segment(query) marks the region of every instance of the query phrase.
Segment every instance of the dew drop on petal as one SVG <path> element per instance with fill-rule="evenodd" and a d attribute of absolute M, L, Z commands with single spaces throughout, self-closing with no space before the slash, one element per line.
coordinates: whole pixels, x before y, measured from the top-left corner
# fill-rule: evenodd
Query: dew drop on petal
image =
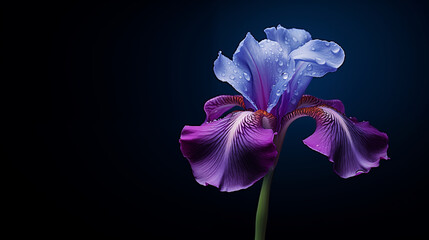
<path fill-rule="evenodd" d="M 277 49 L 281 52 L 284 50 L 281 48 Z"/>
<path fill-rule="evenodd" d="M 225 73 L 222 73 L 221 76 L 224 77 L 225 77 Z"/>
<path fill-rule="evenodd" d="M 314 68 L 313 67 L 311 63 L 309 64 L 308 64 L 306 68 L 307 68 L 308 71 L 310 71 Z"/>
<path fill-rule="evenodd" d="M 297 38 L 295 37 L 292 38 L 294 42 L 297 42 Z"/>
<path fill-rule="evenodd" d="M 281 95 L 281 90 L 279 88 L 276 92 L 276 95 L 279 96 Z"/>
<path fill-rule="evenodd" d="M 279 66 L 283 66 L 284 62 L 283 64 L 283 61 L 279 60 L 281 61 L 278 62 Z"/>
<path fill-rule="evenodd" d="M 329 42 L 325 42 L 325 46 L 328 47 L 330 46 L 330 43 Z"/>
<path fill-rule="evenodd" d="M 282 74 L 282 77 L 285 81 L 288 77 L 288 72 L 287 74 L 286 72 Z"/>
<path fill-rule="evenodd" d="M 331 52 L 335 54 L 339 52 L 340 48 L 337 46 L 335 46 L 335 47 L 331 49 Z"/>
<path fill-rule="evenodd" d="M 245 79 L 248 81 L 250 81 L 250 77 L 249 74 L 248 74 L 244 72 L 243 74 Z"/>
<path fill-rule="evenodd" d="M 326 63 L 326 61 L 320 58 L 316 57 L 315 60 L 319 65 L 322 65 Z"/>
<path fill-rule="evenodd" d="M 235 79 L 235 76 L 234 75 L 230 75 L 229 77 L 231 80 Z"/>
<path fill-rule="evenodd" d="M 315 51 L 315 48 L 313 47 L 310 48 L 312 49 L 310 50 Z"/>

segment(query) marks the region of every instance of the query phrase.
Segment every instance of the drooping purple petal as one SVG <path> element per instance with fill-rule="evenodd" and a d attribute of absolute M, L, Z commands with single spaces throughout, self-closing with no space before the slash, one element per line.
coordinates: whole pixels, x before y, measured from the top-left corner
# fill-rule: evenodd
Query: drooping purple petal
<path fill-rule="evenodd" d="M 340 100 L 336 99 L 330 100 L 325 100 L 314 97 L 310 95 L 303 95 L 301 99 L 298 104 L 298 107 L 296 108 L 311 107 L 321 105 L 327 105 L 334 108 L 336 110 L 342 114 L 345 114 L 345 108 L 343 104 Z"/>
<path fill-rule="evenodd" d="M 287 51 L 282 48 L 278 42 L 265 39 L 258 43 L 249 32 L 240 44 L 233 56 L 233 61 L 232 61 L 220 54 L 214 65 L 214 71 L 218 79 L 229 83 L 249 101 L 254 107 L 254 109 L 266 110 L 269 112 L 276 105 L 278 100 L 286 88 L 288 82 L 292 78 L 294 66 L 294 60 L 287 56 Z"/>
<path fill-rule="evenodd" d="M 223 191 L 231 192 L 246 188 L 252 185 L 266 174 L 273 165 L 277 154 L 276 148 L 273 142 L 274 134 L 273 130 L 264 128 L 267 124 L 275 121 L 273 116 L 264 111 L 260 110 L 256 112 L 246 111 L 239 111 L 231 113 L 219 120 L 206 123 L 200 126 L 185 126 L 182 131 L 180 141 L 181 150 L 184 156 L 188 159 L 193 171 L 194 176 L 197 182 L 202 185 L 211 185 L 216 187 Z"/>
<path fill-rule="evenodd" d="M 310 107 L 305 107 L 299 108 L 285 116 L 282 123 L 286 126 L 299 117 L 308 116 L 313 117 L 316 121 L 317 126 L 315 132 L 303 141 L 308 146 L 312 149 L 328 156 L 330 161 L 334 163 L 334 170 L 340 177 L 345 178 L 355 176 L 361 173 L 367 173 L 370 169 L 379 165 L 380 159 L 388 159 L 387 153 L 388 145 L 388 138 L 386 134 L 379 131 L 373 127 L 367 122 L 357 122 L 357 120 L 348 118 L 340 111 L 332 107 L 332 105 L 338 105 L 338 102 L 333 101 L 331 106 L 323 104 L 323 99 L 321 104 Z"/>
<path fill-rule="evenodd" d="M 243 110 L 246 108 L 243 99 L 243 97 L 239 95 L 232 96 L 228 95 L 222 95 L 215 97 L 207 101 L 204 106 L 204 110 L 206 114 L 206 118 L 205 122 L 209 122 L 214 120 L 218 118 L 224 113 L 233 107 L 238 106 L 243 108 Z"/>

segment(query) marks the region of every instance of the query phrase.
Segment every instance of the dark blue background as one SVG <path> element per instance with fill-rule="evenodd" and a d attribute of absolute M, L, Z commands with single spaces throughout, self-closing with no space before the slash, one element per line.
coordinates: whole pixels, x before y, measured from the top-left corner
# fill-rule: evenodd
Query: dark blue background
<path fill-rule="evenodd" d="M 12 121 L 19 124 L 8 142 L 19 148 L 8 148 L 14 171 L 11 180 L 13 203 L 10 207 L 14 213 L 8 222 L 17 227 L 14 233 L 50 236 L 133 236 L 146 239 L 252 239 L 254 219 L 260 183 L 236 193 L 221 193 L 216 188 L 199 186 L 193 178 L 189 165 L 180 153 L 178 140 L 184 124 L 199 125 L 204 119 L 203 105 L 209 98 L 222 94 L 237 94 L 232 87 L 217 80 L 211 68 L 219 50 L 230 58 L 247 32 L 251 32 L 257 40 L 265 39 L 264 28 L 278 25 L 306 29 L 315 38 L 334 41 L 342 46 L 346 54 L 345 62 L 338 71 L 312 81 L 306 93 L 325 99 L 341 99 L 345 105 L 347 115 L 370 121 L 372 125 L 389 135 L 389 161 L 382 161 L 380 166 L 369 173 L 345 180 L 338 177 L 326 157 L 307 148 L 301 141 L 313 132 L 315 125 L 312 119 L 300 119 L 294 123 L 288 132 L 273 182 L 267 235 L 268 239 L 292 238 L 291 236 L 343 237 L 392 236 L 427 233 L 427 194 L 428 181 L 427 132 L 428 102 L 427 98 L 429 55 L 427 6 L 416 1 L 358 1 L 347 3 L 328 1 L 231 2 L 227 1 L 205 2 L 93 2 L 61 1 L 61 3 L 37 3 L 8 6 L 3 9 L 5 68 L 14 87 L 7 104 L 12 106 Z"/>

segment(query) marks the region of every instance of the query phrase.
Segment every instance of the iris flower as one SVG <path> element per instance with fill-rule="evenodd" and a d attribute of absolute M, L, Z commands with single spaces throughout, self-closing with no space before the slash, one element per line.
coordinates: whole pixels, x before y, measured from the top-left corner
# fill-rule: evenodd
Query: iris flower
<path fill-rule="evenodd" d="M 280 26 L 264 29 L 267 38 L 259 42 L 249 33 L 239 45 L 231 60 L 220 53 L 214 63 L 214 73 L 219 80 L 228 83 L 242 95 L 225 95 L 217 96 L 207 101 L 203 107 L 207 117 L 201 126 L 184 126 L 179 142 L 182 153 L 189 161 L 194 176 L 198 184 L 216 186 L 220 191 L 231 192 L 247 188 L 264 177 L 258 206 L 256 220 L 256 239 L 264 239 L 268 205 L 269 191 L 273 171 L 277 163 L 286 131 L 292 122 L 301 117 L 308 116 L 316 119 L 316 131 L 302 142 L 310 148 L 328 157 L 333 164 L 333 169 L 340 177 L 347 178 L 368 172 L 372 168 L 378 166 L 381 159 L 387 160 L 388 138 L 386 134 L 377 130 L 367 122 L 360 122 L 355 118 L 346 118 L 344 106 L 340 100 L 324 100 L 303 94 L 313 77 L 321 77 L 330 72 L 334 72 L 343 64 L 345 53 L 337 43 L 316 39 L 312 40 L 311 36 L 307 31 L 300 29 L 288 29 Z M 228 110 L 237 106 L 243 109 L 226 114 Z"/>

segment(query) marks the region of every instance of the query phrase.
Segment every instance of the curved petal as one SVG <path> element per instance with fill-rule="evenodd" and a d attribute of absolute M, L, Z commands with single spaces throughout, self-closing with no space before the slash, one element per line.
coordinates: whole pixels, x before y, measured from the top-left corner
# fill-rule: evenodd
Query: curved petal
<path fill-rule="evenodd" d="M 243 99 L 243 97 L 239 95 L 232 96 L 228 95 L 222 95 L 215 97 L 207 101 L 204 106 L 204 110 L 206 114 L 206 118 L 205 122 L 207 122 L 212 121 L 218 118 L 224 113 L 233 107 L 238 106 L 242 107 L 244 109 L 246 108 Z"/>
<path fill-rule="evenodd" d="M 278 107 L 279 116 L 281 116 L 292 111 L 297 107 L 298 103 L 312 79 L 314 77 L 322 77 L 327 73 L 336 71 L 337 68 L 341 66 L 344 60 L 344 52 L 340 46 L 336 43 L 319 40 L 310 40 L 301 47 L 291 52 L 290 57 L 295 60 L 296 70 L 288 84 L 286 93 Z"/>
<path fill-rule="evenodd" d="M 347 118 L 345 115 L 331 106 L 324 104 L 320 104 L 315 106 L 299 108 L 283 117 L 283 125 L 287 127 L 293 121 L 298 118 L 305 116 L 313 117 L 316 121 L 317 126 L 315 132 L 303 141 L 308 147 L 329 157 L 329 160 L 334 163 L 334 170 L 341 178 L 346 178 L 369 172 L 370 169 L 379 165 L 380 159 L 388 159 L 387 153 L 388 145 L 388 138 L 386 134 L 379 131 L 373 127 L 367 122 L 358 122 L 354 119 Z"/>
<path fill-rule="evenodd" d="M 275 134 L 272 129 L 265 129 L 263 126 L 265 122 L 274 122 L 274 117 L 264 111 L 260 110 L 256 112 L 244 111 L 233 112 L 229 114 L 224 118 L 198 126 L 185 126 L 182 131 L 180 140 L 181 150 L 184 156 L 188 159 L 193 171 L 196 181 L 202 185 L 211 185 L 217 187 L 222 191 L 230 192 L 246 188 L 252 185 L 266 174 L 273 165 L 276 157 L 277 153 L 273 140 Z"/>
<path fill-rule="evenodd" d="M 286 52 L 277 42 L 269 40 L 264 40 L 258 43 L 249 32 L 235 52 L 232 61 L 220 54 L 214 65 L 214 70 L 217 77 L 222 81 L 229 83 L 238 91 L 257 109 L 270 111 L 276 104 L 285 89 L 286 83 L 292 78 L 294 66 L 294 60 L 289 57 Z"/>
<path fill-rule="evenodd" d="M 253 100 L 252 95 L 253 97 L 253 87 L 251 83 L 251 73 L 247 66 L 241 66 L 224 56 L 219 51 L 219 55 L 214 64 L 214 72 L 217 78 L 223 82 L 227 82 L 242 95 L 246 98 L 249 103 L 257 110 L 257 106 Z"/>
<path fill-rule="evenodd" d="M 301 99 L 298 104 L 298 107 L 296 108 L 311 107 L 321 105 L 327 105 L 333 108 L 342 114 L 346 113 L 345 112 L 345 108 L 342 102 L 341 101 L 336 99 L 332 100 L 326 100 L 320 99 L 310 95 L 303 95 Z"/>
<path fill-rule="evenodd" d="M 328 72 L 333 72 L 343 64 L 345 55 L 343 49 L 339 45 L 334 42 L 331 42 L 319 40 L 311 40 L 306 43 L 301 47 L 296 49 L 290 53 L 290 57 L 291 57 L 297 61 L 302 61 L 312 63 L 312 69 L 307 69 L 306 75 L 316 77 L 320 77 L 324 76 Z"/>
<path fill-rule="evenodd" d="M 266 34 L 268 39 L 277 42 L 286 50 L 287 54 L 303 45 L 310 40 L 311 40 L 311 34 L 306 31 L 302 29 L 287 29 L 278 24 L 277 28 L 273 27 L 265 29 L 264 31 Z"/>

